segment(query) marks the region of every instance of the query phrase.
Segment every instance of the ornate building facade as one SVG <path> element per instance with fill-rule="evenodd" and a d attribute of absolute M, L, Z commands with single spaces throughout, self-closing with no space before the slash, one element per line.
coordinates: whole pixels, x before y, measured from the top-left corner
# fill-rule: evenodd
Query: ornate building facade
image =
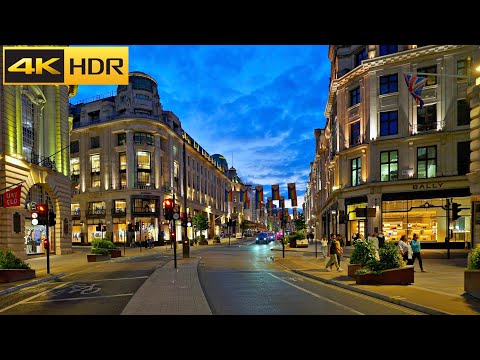
<path fill-rule="evenodd" d="M 340 233 L 349 240 L 357 232 L 366 237 L 370 233 L 383 231 L 387 241 L 396 241 L 404 234 L 410 237 L 416 232 L 424 244 L 442 247 L 448 236 L 452 242 L 462 246 L 472 243 L 472 207 L 468 177 L 470 158 L 470 107 L 467 98 L 467 87 L 471 81 L 472 59 L 478 55 L 478 47 L 463 45 L 330 45 L 329 58 L 331 62 L 331 81 L 325 115 L 327 119 L 325 128 L 315 130 L 316 152 L 310 175 L 311 216 L 315 216 L 318 226 L 318 235 Z M 416 102 L 407 89 L 405 74 L 428 78 L 421 94 L 423 106 Z M 451 202 L 459 203 L 464 208 L 459 219 L 452 219 L 446 210 Z"/>
<path fill-rule="evenodd" d="M 0 206 L 0 249 L 11 249 L 19 257 L 26 258 L 28 254 L 43 254 L 42 240 L 49 237 L 51 253 L 60 254 L 71 253 L 71 217 L 70 210 L 71 190 L 69 155 L 69 137 L 68 101 L 75 93 L 76 87 L 41 85 L 7 86 L 1 80 L 0 87 L 0 186 L 2 195 L 20 184 L 21 188 L 20 203 L 16 206 Z M 37 204 L 46 204 L 56 215 L 54 226 L 42 225 L 32 225 L 31 208 Z M 3 50 L 0 48 L 0 73 L 3 74 Z"/>
<path fill-rule="evenodd" d="M 106 236 L 116 242 L 127 242 L 126 231 L 130 223 L 135 229 L 135 241 L 152 238 L 156 241 L 170 240 L 171 228 L 163 213 L 163 200 L 173 198 L 181 213 L 186 213 L 188 218 L 202 212 L 208 217 L 210 228 L 204 235 L 208 237 L 219 234 L 227 218 L 228 210 L 224 189 L 231 184 L 223 165 L 219 163 L 187 133 L 183 129 L 180 121 L 174 113 L 163 109 L 155 80 L 143 72 L 130 72 L 128 85 L 118 86 L 116 94 L 110 94 L 94 101 L 85 101 L 71 106 L 72 123 L 70 168 L 74 185 L 71 209 L 73 220 L 72 243 L 90 242 L 95 238 Z M 176 237 L 180 241 L 184 231 L 177 220 Z M 193 228 L 188 228 L 187 236 L 190 240 L 194 237 Z"/>

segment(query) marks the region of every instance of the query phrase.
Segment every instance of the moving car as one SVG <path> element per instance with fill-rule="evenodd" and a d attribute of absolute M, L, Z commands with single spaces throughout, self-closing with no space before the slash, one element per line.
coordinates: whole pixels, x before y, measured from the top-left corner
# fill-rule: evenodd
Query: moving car
<path fill-rule="evenodd" d="M 261 232 L 256 235 L 255 243 L 258 244 L 267 244 L 271 241 L 267 233 L 265 232 Z"/>

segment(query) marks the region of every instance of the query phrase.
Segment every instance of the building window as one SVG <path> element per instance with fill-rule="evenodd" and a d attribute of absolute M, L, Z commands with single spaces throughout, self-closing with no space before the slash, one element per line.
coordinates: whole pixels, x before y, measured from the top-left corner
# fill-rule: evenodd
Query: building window
<path fill-rule="evenodd" d="M 380 153 L 381 167 L 381 181 L 393 181 L 398 180 L 398 150 L 393 150 L 391 151 L 385 151 Z"/>
<path fill-rule="evenodd" d="M 172 148 L 173 157 L 177 157 L 178 149 L 177 151 L 177 146 L 175 145 L 173 145 Z"/>
<path fill-rule="evenodd" d="M 380 45 L 380 56 L 382 56 L 398 52 L 398 45 Z"/>
<path fill-rule="evenodd" d="M 90 170 L 91 180 L 91 187 L 100 187 L 100 156 L 99 154 L 95 154 L 90 156 L 90 164 L 91 172 Z"/>
<path fill-rule="evenodd" d="M 350 145 L 355 145 L 360 144 L 362 143 L 360 133 L 360 121 L 358 121 L 351 124 L 350 125 Z"/>
<path fill-rule="evenodd" d="M 88 113 L 89 120 L 93 122 L 96 122 L 100 120 L 100 110 L 96 110 L 98 111 L 95 111 Z"/>
<path fill-rule="evenodd" d="M 380 115 L 380 135 L 383 136 L 394 135 L 398 134 L 398 111 L 390 111 L 386 112 L 381 112 Z"/>
<path fill-rule="evenodd" d="M 457 126 L 462 126 L 471 124 L 470 123 L 470 107 L 468 101 L 465 99 L 459 99 L 461 100 L 457 100 Z"/>
<path fill-rule="evenodd" d="M 359 156 L 358 158 L 352 159 L 351 162 L 351 178 L 352 186 L 356 186 L 360 184 L 361 184 L 361 159 Z"/>
<path fill-rule="evenodd" d="M 134 143 L 137 144 L 141 144 L 154 145 L 154 137 L 153 135 L 149 133 L 138 132 L 134 134 Z"/>
<path fill-rule="evenodd" d="M 91 143 L 90 146 L 91 149 L 99 148 L 100 146 L 100 137 L 98 136 L 94 136 L 96 137 L 91 137 L 90 140 Z"/>
<path fill-rule="evenodd" d="M 174 169 L 174 176 L 175 178 L 179 178 L 179 162 L 175 160 L 174 160 L 173 164 L 174 166 L 173 171 Z"/>
<path fill-rule="evenodd" d="M 362 64 L 362 60 L 367 59 L 367 52 L 365 48 L 362 51 L 356 54 L 355 55 L 355 67 L 356 67 Z"/>
<path fill-rule="evenodd" d="M 458 175 L 465 175 L 469 172 L 470 158 L 470 141 L 464 141 L 466 142 L 461 142 L 457 143 L 457 167 Z"/>
<path fill-rule="evenodd" d="M 75 153 L 79 152 L 79 141 L 77 140 L 78 141 L 74 141 L 70 142 L 70 153 Z"/>
<path fill-rule="evenodd" d="M 136 94 L 136 98 L 139 99 L 146 100 L 150 100 L 149 96 L 142 94 Z"/>
<path fill-rule="evenodd" d="M 427 77 L 428 79 L 425 85 L 425 86 L 436 85 L 437 83 L 437 75 L 436 77 L 437 67 L 438 66 L 435 65 L 431 66 L 417 69 L 417 73 L 418 72 L 420 77 Z M 436 75 L 421 75 L 426 73 L 430 74 L 434 74 Z"/>
<path fill-rule="evenodd" d="M 125 199 L 120 199 L 122 200 L 114 200 L 115 213 L 126 213 L 126 208 L 127 204 Z"/>
<path fill-rule="evenodd" d="M 88 205 L 88 209 L 90 214 L 101 215 L 105 214 L 105 201 L 97 201 L 93 202 L 89 202 Z"/>
<path fill-rule="evenodd" d="M 70 173 L 73 181 L 74 178 L 76 182 L 77 181 L 79 180 L 80 172 L 80 158 L 78 157 L 74 157 L 76 158 L 70 158 Z"/>
<path fill-rule="evenodd" d="M 35 105 L 26 95 L 22 95 L 22 127 L 23 143 L 22 154 L 24 158 L 31 161 L 34 150 L 34 146 L 35 130 L 34 121 Z"/>
<path fill-rule="evenodd" d="M 350 91 L 350 106 L 353 106 L 359 103 L 360 103 L 360 87 L 358 87 Z"/>
<path fill-rule="evenodd" d="M 117 146 L 119 146 L 126 145 L 127 141 L 126 137 L 126 133 L 119 133 L 117 136 Z"/>
<path fill-rule="evenodd" d="M 137 151 L 137 184 L 140 186 L 144 186 L 149 187 L 151 184 L 151 153 L 144 151 Z"/>
<path fill-rule="evenodd" d="M 462 59 L 457 61 L 457 75 L 460 76 L 467 76 L 467 61 L 466 59 Z M 460 80 L 464 80 L 466 79 L 460 78 L 457 79 Z"/>
<path fill-rule="evenodd" d="M 426 147 L 421 147 L 417 148 L 417 178 L 431 178 L 436 177 L 436 161 L 437 159 L 436 146 L 430 146 Z"/>
<path fill-rule="evenodd" d="M 425 106 L 421 109 L 417 106 L 417 132 L 432 130 L 437 129 L 437 124 L 436 117 L 437 119 L 436 108 L 437 108 L 436 104 L 432 104 L 434 105 Z"/>
<path fill-rule="evenodd" d="M 380 79 L 380 95 L 398 92 L 398 74 L 390 74 L 392 75 L 381 76 Z"/>
<path fill-rule="evenodd" d="M 120 154 L 119 152 L 119 169 L 120 185 L 120 189 L 125 189 L 127 185 L 127 178 L 126 174 L 127 166 L 127 157 L 125 152 L 121 152 Z"/>

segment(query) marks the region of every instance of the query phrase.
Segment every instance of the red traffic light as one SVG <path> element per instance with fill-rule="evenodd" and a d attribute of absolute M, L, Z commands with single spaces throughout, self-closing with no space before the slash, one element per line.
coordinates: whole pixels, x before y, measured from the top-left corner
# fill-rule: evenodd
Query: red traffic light
<path fill-rule="evenodd" d="M 170 199 L 165 199 L 164 202 L 164 207 L 167 208 L 172 207 L 173 205 L 173 201 Z"/>
<path fill-rule="evenodd" d="M 46 214 L 47 212 L 47 205 L 45 204 L 37 204 L 36 207 L 36 211 L 40 214 Z"/>
<path fill-rule="evenodd" d="M 49 248 L 49 241 L 48 239 L 44 239 L 43 242 L 44 249 L 48 250 Z"/>
<path fill-rule="evenodd" d="M 170 236 L 173 241 L 176 237 L 176 235 L 175 231 L 172 230 L 170 233 Z"/>

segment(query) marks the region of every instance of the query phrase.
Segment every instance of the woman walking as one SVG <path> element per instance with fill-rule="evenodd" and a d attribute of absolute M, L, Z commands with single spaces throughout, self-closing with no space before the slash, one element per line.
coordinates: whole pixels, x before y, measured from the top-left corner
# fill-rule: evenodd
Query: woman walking
<path fill-rule="evenodd" d="M 418 262 L 421 270 L 421 272 L 426 272 L 423 268 L 423 264 L 421 256 L 421 247 L 420 240 L 418 240 L 418 236 L 415 232 L 412 239 L 410 243 L 412 250 L 413 254 L 412 258 L 411 265 L 414 265 L 416 259 L 418 258 Z"/>

